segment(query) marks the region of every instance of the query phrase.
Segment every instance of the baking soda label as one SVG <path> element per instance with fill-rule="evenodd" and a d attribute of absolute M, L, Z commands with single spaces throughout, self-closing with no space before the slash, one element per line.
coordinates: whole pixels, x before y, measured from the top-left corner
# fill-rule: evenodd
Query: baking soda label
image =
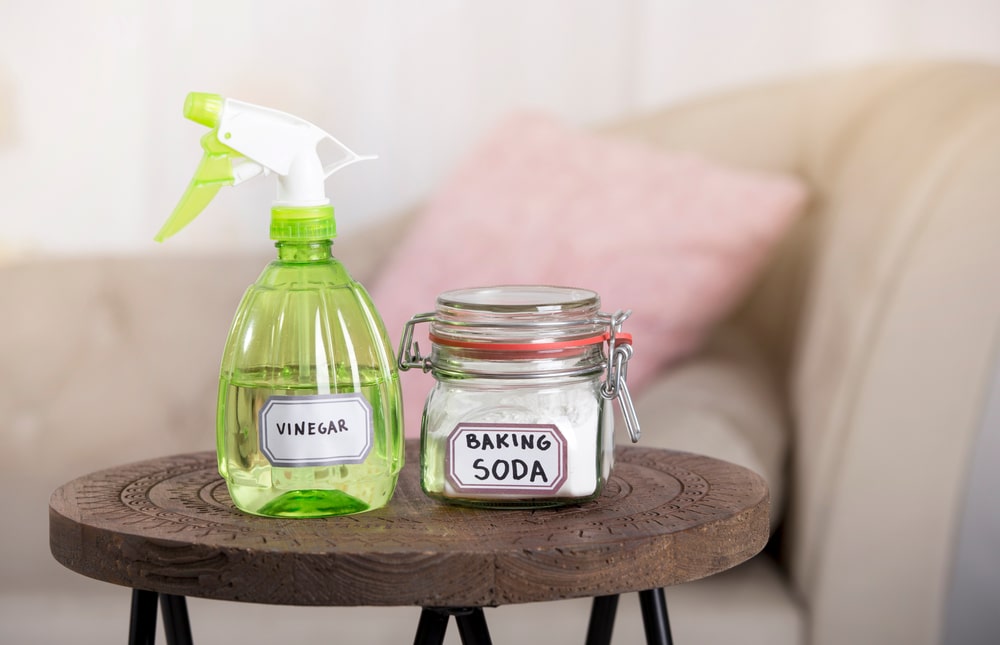
<path fill-rule="evenodd" d="M 543 496 L 556 493 L 567 480 L 567 442 L 557 426 L 552 424 L 535 424 L 459 423 L 449 435 L 445 464 L 447 478 L 457 492 L 509 494 L 528 494 L 534 496 Z"/>
<path fill-rule="evenodd" d="M 261 450 L 272 465 L 278 467 L 321 466 L 363 463 L 370 452 L 373 442 L 372 406 L 361 393 L 300 396 L 271 396 L 259 411 L 259 436 Z"/>

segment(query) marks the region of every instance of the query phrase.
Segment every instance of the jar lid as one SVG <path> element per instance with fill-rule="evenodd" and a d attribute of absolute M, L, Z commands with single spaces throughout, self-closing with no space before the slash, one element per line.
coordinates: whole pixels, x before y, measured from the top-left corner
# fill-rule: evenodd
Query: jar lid
<path fill-rule="evenodd" d="M 541 285 L 501 285 L 454 290 L 441 293 L 436 300 L 436 308 L 430 331 L 432 343 L 459 347 L 479 347 L 498 350 L 534 347 L 558 348 L 598 343 L 605 339 L 608 323 L 600 314 L 600 297 L 595 291 L 572 287 Z"/>

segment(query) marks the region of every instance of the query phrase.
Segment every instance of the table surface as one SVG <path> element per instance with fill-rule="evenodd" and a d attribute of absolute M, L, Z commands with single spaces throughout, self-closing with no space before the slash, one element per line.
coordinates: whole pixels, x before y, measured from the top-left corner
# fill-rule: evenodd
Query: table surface
<path fill-rule="evenodd" d="M 76 572 L 111 583 L 170 594 L 260 603 L 306 605 L 407 605 L 451 607 L 488 606 L 630 592 L 672 585 L 708 576 L 741 563 L 760 551 L 768 540 L 768 490 L 762 478 L 747 469 L 704 456 L 642 447 L 619 447 L 614 470 L 601 498 L 578 506 L 530 510 L 483 510 L 441 504 L 426 497 L 420 489 L 417 444 L 410 440 L 396 493 L 385 508 L 357 515 L 314 519 L 273 519 L 247 515 L 234 508 L 211 452 L 176 455 L 104 470 L 69 482 L 55 491 L 50 500 L 50 545 L 55 559 Z"/>

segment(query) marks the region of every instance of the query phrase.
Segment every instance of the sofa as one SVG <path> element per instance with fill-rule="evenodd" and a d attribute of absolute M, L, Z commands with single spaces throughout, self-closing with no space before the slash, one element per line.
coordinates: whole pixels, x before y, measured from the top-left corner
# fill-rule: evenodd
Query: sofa
<path fill-rule="evenodd" d="M 602 128 L 602 133 L 671 150 L 690 151 L 740 167 L 795 174 L 809 186 L 810 202 L 743 297 L 694 352 L 666 368 L 635 395 L 645 445 L 704 452 L 762 471 L 772 489 L 773 538 L 760 555 L 728 572 L 666 590 L 673 635 L 678 643 L 994 643 L 1000 619 L 1000 521 L 991 494 L 1000 484 L 1000 287 L 1000 67 L 970 62 L 918 62 L 840 70 L 738 90 L 673 106 Z M 0 398 L 9 465 L 0 472 L 5 497 L 0 566 L 0 643 L 102 643 L 126 638 L 130 590 L 87 579 L 58 566 L 48 551 L 47 500 L 54 488 L 74 477 L 112 465 L 181 452 L 213 449 L 218 360 L 232 314 L 245 287 L 269 258 L 252 254 L 185 255 L 159 249 L 130 256 L 17 260 L 0 264 L 0 288 L 7 303 L 0 338 L 4 382 Z M 397 643 L 412 640 L 419 608 L 306 608 L 244 605 L 191 598 L 189 604 L 193 633 L 200 643 L 305 639 L 358 643 Z M 487 609 L 494 642 L 582 643 L 590 601 L 574 600 Z M 403 213 L 336 242 L 335 253 L 362 283 L 374 282 L 413 217 Z M 625 596 L 619 609 L 614 643 L 642 642 L 638 602 Z"/>

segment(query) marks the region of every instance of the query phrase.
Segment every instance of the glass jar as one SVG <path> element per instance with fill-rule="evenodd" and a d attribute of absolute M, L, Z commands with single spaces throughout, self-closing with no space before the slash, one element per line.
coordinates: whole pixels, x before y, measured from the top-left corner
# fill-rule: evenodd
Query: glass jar
<path fill-rule="evenodd" d="M 426 494 L 440 501 L 485 507 L 533 507 L 580 503 L 599 496 L 611 472 L 614 453 L 612 399 L 619 398 L 633 442 L 638 440 L 639 429 L 625 383 L 627 362 L 632 353 L 631 338 L 620 329 L 629 312 L 600 313 L 600 296 L 591 290 L 553 286 L 497 286 L 446 291 L 437 298 L 435 312 L 416 315 L 405 326 L 399 353 L 399 369 L 419 368 L 431 372 L 436 381 L 426 401 L 421 424 L 421 484 Z M 431 354 L 424 358 L 413 338 L 414 325 L 427 322 L 430 326 Z"/>

